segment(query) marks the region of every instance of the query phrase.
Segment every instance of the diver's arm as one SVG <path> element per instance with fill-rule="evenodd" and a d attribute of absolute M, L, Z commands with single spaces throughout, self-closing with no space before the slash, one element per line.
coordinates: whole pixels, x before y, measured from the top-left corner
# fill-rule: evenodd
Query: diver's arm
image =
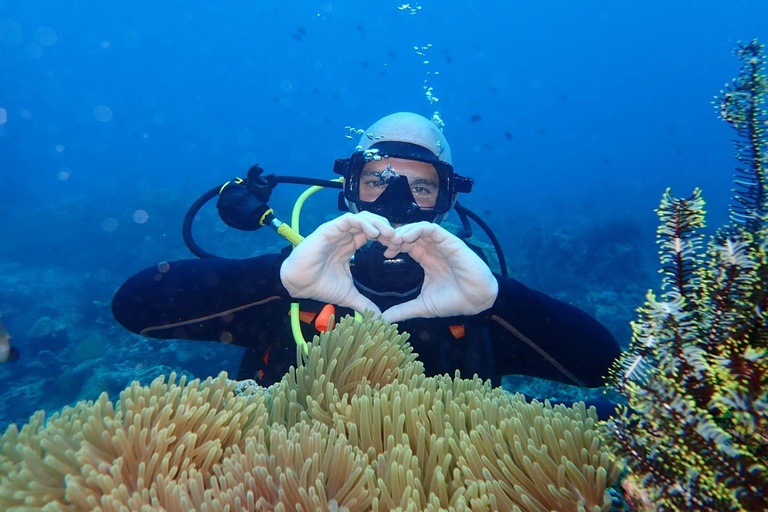
<path fill-rule="evenodd" d="M 499 293 L 494 305 L 487 311 L 492 327 L 497 368 L 498 374 L 520 373 L 588 387 L 596 387 L 604 384 L 604 378 L 612 362 L 620 354 L 620 348 L 614 337 L 600 322 L 581 310 L 528 287 L 517 281 L 497 275 Z"/>
<path fill-rule="evenodd" d="M 270 254 L 242 260 L 217 258 L 174 261 L 146 269 L 129 278 L 120 288 L 113 299 L 112 308 L 114 317 L 130 331 L 155 338 L 225 341 L 248 346 L 253 344 L 246 338 L 274 320 L 276 309 L 287 310 L 289 297 L 279 278 L 279 268 L 287 255 L 281 254 Z"/>

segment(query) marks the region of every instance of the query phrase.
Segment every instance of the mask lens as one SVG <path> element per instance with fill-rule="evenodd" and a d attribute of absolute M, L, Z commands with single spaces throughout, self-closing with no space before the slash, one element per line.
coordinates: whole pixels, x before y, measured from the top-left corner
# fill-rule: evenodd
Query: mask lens
<path fill-rule="evenodd" d="M 354 203 L 358 211 L 368 211 L 387 218 L 390 222 L 402 224 L 423 221 L 432 222 L 439 215 L 446 213 L 451 209 L 455 192 L 454 181 L 456 177 L 452 165 L 441 161 L 427 149 L 406 143 L 380 142 L 368 150 L 355 152 L 348 160 L 337 160 L 334 171 L 344 176 L 344 198 L 349 203 Z"/>
<path fill-rule="evenodd" d="M 435 208 L 440 192 L 440 179 L 437 171 L 433 165 L 427 163 L 397 159 L 370 161 L 364 165 L 359 175 L 359 200 L 368 203 L 375 202 L 397 179 L 403 179 L 407 181 L 407 188 L 412 196 L 406 203 L 415 203 L 421 208 Z"/>

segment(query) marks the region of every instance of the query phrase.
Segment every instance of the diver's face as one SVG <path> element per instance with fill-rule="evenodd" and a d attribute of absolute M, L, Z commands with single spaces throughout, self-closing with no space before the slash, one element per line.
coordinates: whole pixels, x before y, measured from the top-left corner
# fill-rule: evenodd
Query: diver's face
<path fill-rule="evenodd" d="M 375 201 L 387 187 L 387 182 L 394 176 L 403 176 L 407 178 L 409 187 L 414 199 L 420 208 L 434 208 L 437 200 L 439 184 L 438 174 L 434 166 L 428 163 L 398 158 L 383 158 L 379 160 L 372 160 L 366 163 L 361 172 L 360 177 L 359 196 L 362 201 L 369 202 Z"/>

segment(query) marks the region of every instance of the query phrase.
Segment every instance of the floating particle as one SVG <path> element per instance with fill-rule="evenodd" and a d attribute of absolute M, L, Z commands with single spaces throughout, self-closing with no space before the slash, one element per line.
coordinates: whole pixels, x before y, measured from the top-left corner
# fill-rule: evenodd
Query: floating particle
<path fill-rule="evenodd" d="M 93 113 L 95 119 L 100 122 L 108 122 L 112 120 L 113 114 L 112 110 L 108 107 L 104 105 L 100 105 L 94 108 Z"/>
<path fill-rule="evenodd" d="M 54 46 L 57 42 L 57 36 L 56 32 L 52 29 L 48 27 L 41 27 L 34 34 L 35 38 L 40 45 L 49 47 Z"/>
<path fill-rule="evenodd" d="M 133 217 L 134 222 L 138 224 L 143 224 L 147 222 L 149 217 L 148 213 L 146 210 L 140 209 L 134 212 L 132 217 Z"/>
<path fill-rule="evenodd" d="M 110 217 L 102 220 L 102 229 L 106 232 L 114 232 L 118 228 L 119 224 L 118 220 L 114 217 Z"/>
<path fill-rule="evenodd" d="M 18 22 L 11 20 L 0 20 L 0 44 L 11 46 L 17 45 L 23 43 L 22 28 Z"/>

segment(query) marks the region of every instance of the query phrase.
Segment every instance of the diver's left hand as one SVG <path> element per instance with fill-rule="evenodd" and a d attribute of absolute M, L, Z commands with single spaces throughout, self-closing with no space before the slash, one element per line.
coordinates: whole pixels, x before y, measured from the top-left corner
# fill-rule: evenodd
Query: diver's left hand
<path fill-rule="evenodd" d="M 370 240 L 376 240 L 386 245 L 395 231 L 386 219 L 369 212 L 362 212 L 357 214 L 347 213 L 320 226 L 300 243 L 296 247 L 282 264 L 280 270 L 280 281 L 293 299 L 306 298 L 350 308 L 360 312 L 370 309 L 378 315 L 379 309 L 372 301 L 361 294 L 354 284 L 350 269 L 349 261 L 353 254 Z"/>
<path fill-rule="evenodd" d="M 394 237 L 389 241 L 384 257 L 391 258 L 402 252 L 407 253 L 423 267 L 425 275 L 420 295 L 415 299 L 392 307 L 383 312 L 383 317 L 391 323 L 418 317 L 422 318 L 443 317 L 477 314 L 491 307 L 495 301 L 498 294 L 498 283 L 491 271 L 478 255 L 457 237 L 438 225 L 427 222 L 419 222 L 396 228 Z"/>

